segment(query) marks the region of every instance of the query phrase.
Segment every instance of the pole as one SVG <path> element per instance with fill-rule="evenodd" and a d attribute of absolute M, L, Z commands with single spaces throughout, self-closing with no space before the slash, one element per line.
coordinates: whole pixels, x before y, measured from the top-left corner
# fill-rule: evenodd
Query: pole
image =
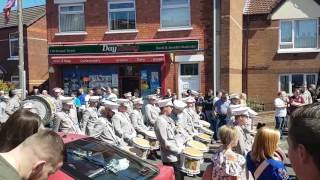
<path fill-rule="evenodd" d="M 23 27 L 23 23 L 22 6 L 22 0 L 17 0 L 18 21 L 19 41 L 19 79 L 20 89 L 22 89 L 22 99 L 25 99 L 26 95 L 26 82 L 25 77 L 24 60 L 24 50 Z"/>
<path fill-rule="evenodd" d="M 217 27 L 216 29 L 217 19 L 217 5 L 216 0 L 213 0 L 213 89 L 214 95 L 216 95 L 217 89 L 217 51 L 217 38 L 216 33 Z"/>

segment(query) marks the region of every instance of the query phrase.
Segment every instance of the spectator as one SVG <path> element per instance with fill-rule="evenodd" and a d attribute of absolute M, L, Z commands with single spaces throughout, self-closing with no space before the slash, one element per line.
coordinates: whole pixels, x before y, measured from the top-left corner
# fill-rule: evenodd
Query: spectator
<path fill-rule="evenodd" d="M 81 107 L 81 102 L 79 98 L 77 96 L 77 92 L 73 92 L 72 91 L 71 96 L 73 99 L 73 101 L 74 105 L 77 109 Z"/>
<path fill-rule="evenodd" d="M 211 124 L 211 128 L 213 129 L 213 114 L 212 116 L 213 104 L 214 98 L 213 94 L 213 90 L 211 89 L 210 88 L 207 92 L 206 96 L 204 98 L 204 110 L 207 121 Z"/>
<path fill-rule="evenodd" d="M 155 91 L 155 96 L 156 94 L 157 98 L 161 99 L 162 97 L 161 92 L 161 88 L 157 88 Z"/>
<path fill-rule="evenodd" d="M 303 180 L 320 179 L 320 142 L 320 103 L 314 103 L 316 104 L 309 105 L 299 108 L 292 114 L 289 125 L 289 131 L 288 140 L 289 148 L 288 152 L 290 161 L 295 172 L 299 180 Z"/>
<path fill-rule="evenodd" d="M 47 90 L 42 90 L 42 95 L 45 96 L 51 96 L 49 95 Z"/>
<path fill-rule="evenodd" d="M 280 133 L 278 130 L 262 127 L 258 131 L 255 137 L 254 143 L 253 144 L 252 151 L 248 153 L 246 158 L 247 162 L 247 167 L 255 179 L 260 180 L 279 180 L 279 179 L 283 180 L 290 179 L 284 164 L 281 160 L 283 159 L 277 154 L 278 145 L 280 141 Z"/>
<path fill-rule="evenodd" d="M 116 102 L 117 100 L 117 95 L 113 93 L 110 87 L 107 87 L 106 89 L 106 93 L 104 98 L 106 99 L 104 100 L 110 100 L 108 101 Z"/>
<path fill-rule="evenodd" d="M 308 89 L 307 85 L 305 84 L 304 83 L 302 90 L 303 94 L 302 92 L 302 96 L 305 102 L 305 105 L 310 104 L 312 104 L 313 103 L 311 93 Z"/>
<path fill-rule="evenodd" d="M 227 98 L 228 96 L 229 95 L 225 92 L 223 92 L 221 97 L 214 105 L 214 107 L 217 119 L 214 121 L 214 132 L 218 132 L 219 127 L 226 124 L 227 115 L 227 111 L 230 104 L 230 103 Z M 217 140 L 218 138 L 217 133 L 214 133 L 214 139 Z"/>
<path fill-rule="evenodd" d="M 233 148 L 238 145 L 238 140 L 239 136 L 237 131 L 234 127 L 225 125 L 220 128 L 219 132 L 219 136 L 223 145 L 221 149 L 221 150 L 214 154 L 213 155 L 212 159 L 213 163 L 212 162 L 213 167 L 212 172 L 212 179 L 218 179 L 216 180 L 227 179 L 237 179 L 238 176 L 241 180 L 245 178 L 244 170 L 245 164 L 245 158 L 241 155 L 237 153 L 233 152 L 232 148 Z"/>
<path fill-rule="evenodd" d="M 282 137 L 282 132 L 285 124 L 286 122 L 287 111 L 287 107 L 288 99 L 285 91 L 281 91 L 279 92 L 278 93 L 278 97 L 274 100 L 275 112 L 275 121 L 276 123 L 275 128 L 279 130 Z"/>
<path fill-rule="evenodd" d="M 59 135 L 51 131 L 47 130 L 42 130 L 28 138 L 15 148 L 7 153 L 0 153 L 0 179 L 3 180 L 30 179 L 47 179 L 49 175 L 53 174 L 61 167 L 63 163 L 64 149 L 64 145 L 62 140 Z"/>
<path fill-rule="evenodd" d="M 309 87 L 309 89 L 308 89 L 312 97 L 312 102 L 315 103 L 317 102 L 317 92 L 315 84 L 310 84 Z"/>
<path fill-rule="evenodd" d="M 10 116 L 8 120 L 3 125 L 0 131 L 0 152 L 6 152 L 10 151 L 16 147 L 21 143 L 27 138 L 32 135 L 38 132 L 38 130 L 41 126 L 41 118 L 37 115 L 25 109 L 20 109 Z"/>
<path fill-rule="evenodd" d="M 39 95 L 40 95 L 39 90 L 38 88 L 34 88 L 32 94 L 32 95 L 36 95 L 34 96 Z"/>
<path fill-rule="evenodd" d="M 167 95 L 163 98 L 169 99 L 173 97 L 173 95 L 171 89 L 167 89 L 166 94 Z"/>
<path fill-rule="evenodd" d="M 3 95 L 5 96 L 0 96 L 0 126 L 1 128 L 1 124 L 6 122 L 9 117 L 7 113 L 5 112 L 7 104 L 10 98 L 8 97 L 10 96 L 7 96 Z"/>
<path fill-rule="evenodd" d="M 239 97 L 240 99 L 240 104 L 246 106 L 247 104 L 247 95 L 244 93 L 240 93 Z"/>
<path fill-rule="evenodd" d="M 196 105 L 196 112 L 200 118 L 200 120 L 204 120 L 205 122 L 206 118 L 205 113 L 203 111 L 203 106 L 201 104 L 197 104 L 199 105 Z"/>
<path fill-rule="evenodd" d="M 215 98 L 214 96 L 213 104 L 221 98 L 222 96 L 223 91 L 217 91 L 216 94 Z"/>
<path fill-rule="evenodd" d="M 290 113 L 293 113 L 296 108 L 297 110 L 297 108 L 302 106 L 306 103 L 305 102 L 302 96 L 301 95 L 301 91 L 299 89 L 295 89 L 294 94 L 294 95 L 290 97 L 289 101 L 290 105 L 289 110 Z"/>
<path fill-rule="evenodd" d="M 118 98 L 119 94 L 119 90 L 116 88 L 112 88 L 112 93 L 116 95 Z"/>

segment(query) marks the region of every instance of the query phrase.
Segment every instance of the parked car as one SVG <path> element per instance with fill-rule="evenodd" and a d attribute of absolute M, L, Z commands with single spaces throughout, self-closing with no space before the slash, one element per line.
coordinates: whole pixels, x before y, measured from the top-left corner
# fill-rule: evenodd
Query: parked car
<path fill-rule="evenodd" d="M 147 179 L 170 180 L 174 179 L 174 171 L 172 167 L 160 165 L 153 165 L 144 160 L 121 149 L 113 145 L 111 145 L 95 138 L 81 135 L 70 134 L 66 135 L 61 134 L 65 144 L 65 156 L 64 163 L 61 169 L 51 176 L 50 175 L 49 180 L 68 180 L 77 179 L 81 180 L 90 179 L 100 180 L 104 179 L 121 180 L 143 180 Z"/>

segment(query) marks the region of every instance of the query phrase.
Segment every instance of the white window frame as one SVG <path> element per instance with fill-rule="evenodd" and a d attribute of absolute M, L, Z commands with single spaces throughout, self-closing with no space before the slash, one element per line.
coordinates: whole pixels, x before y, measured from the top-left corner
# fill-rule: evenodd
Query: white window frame
<path fill-rule="evenodd" d="M 279 74 L 278 81 L 278 91 L 279 91 L 283 90 L 281 88 L 281 77 L 284 76 L 288 76 L 289 78 L 289 90 L 288 94 L 291 95 L 293 94 L 292 83 L 292 75 L 303 75 L 303 84 L 307 84 L 307 75 L 314 75 L 315 77 L 316 82 L 314 83 L 317 83 L 318 78 L 318 74 L 316 73 L 290 73 L 288 74 Z"/>
<path fill-rule="evenodd" d="M 19 56 L 20 55 L 16 56 L 12 56 L 11 43 L 13 41 L 18 41 L 19 43 L 19 38 L 18 37 L 16 38 L 12 38 L 10 37 L 14 34 L 19 34 L 16 32 L 14 33 L 9 33 L 9 48 L 10 58 L 9 56 L 8 60 L 18 60 Z"/>
<path fill-rule="evenodd" d="M 192 29 L 191 25 L 192 27 L 191 21 L 192 17 L 190 16 L 192 16 L 191 11 L 191 4 L 190 0 L 187 1 L 189 2 L 185 5 L 163 5 L 163 0 L 160 0 L 161 5 L 160 6 L 160 27 L 159 31 L 164 31 L 172 29 L 175 30 L 180 30 L 178 29 L 186 30 L 190 30 Z M 162 10 L 165 9 L 173 9 L 175 8 L 189 8 L 189 25 L 185 26 L 166 27 L 163 27 L 162 20 Z"/>
<path fill-rule="evenodd" d="M 299 53 L 316 52 L 320 52 L 319 45 L 319 19 L 315 18 L 309 18 L 307 19 L 299 19 L 281 20 L 279 22 L 279 32 L 278 49 L 278 53 Z M 317 31 L 317 38 L 316 36 L 317 42 L 317 47 L 315 48 L 297 48 L 293 47 L 295 46 L 295 25 L 296 21 L 300 21 L 298 20 L 315 20 L 317 24 L 316 23 Z M 281 42 L 281 23 L 287 21 L 292 23 L 292 33 L 291 42 Z M 292 44 L 293 48 L 288 48 L 286 49 L 284 48 L 280 49 L 281 45 L 286 45 L 288 44 Z"/>
<path fill-rule="evenodd" d="M 108 20 L 108 31 L 112 33 L 117 32 L 133 32 L 137 32 L 137 18 L 136 13 L 137 15 L 136 6 L 135 0 L 116 0 L 118 1 L 109 0 L 108 3 L 107 8 L 108 6 L 108 14 L 107 12 Z M 133 29 L 122 29 L 112 30 L 111 27 L 111 18 L 110 13 L 115 12 L 124 12 L 131 11 L 134 10 L 135 14 L 135 28 Z M 119 10 L 120 9 L 115 10 L 111 10 L 110 7 L 111 4 L 118 4 L 120 3 L 133 3 L 134 7 L 132 8 L 126 8 Z"/>
<path fill-rule="evenodd" d="M 201 90 L 201 76 L 200 69 L 201 63 L 199 62 L 181 62 L 180 64 L 179 62 L 178 75 L 178 83 L 179 97 L 181 96 L 182 90 L 180 86 L 180 79 L 183 78 L 190 78 L 195 77 L 199 78 L 199 90 Z M 198 75 L 181 75 L 181 65 L 185 65 L 183 64 L 198 64 Z"/>
<path fill-rule="evenodd" d="M 79 3 L 75 4 L 59 4 L 58 10 L 59 10 L 58 22 L 59 24 L 59 33 L 57 34 L 70 34 L 74 33 L 75 35 L 80 34 L 78 35 L 86 34 L 86 31 L 84 30 L 85 31 L 74 31 L 62 32 L 61 29 L 61 21 L 60 23 L 61 16 L 60 18 L 61 14 L 61 13 L 64 14 L 84 14 L 84 21 L 85 21 L 85 11 L 84 3 Z M 69 7 L 71 6 L 82 6 L 83 11 L 74 11 L 69 13 L 67 12 L 61 12 L 61 8 L 64 7 Z M 85 24 L 86 24 L 85 22 L 84 23 L 84 29 L 87 29 L 86 28 Z"/>
<path fill-rule="evenodd" d="M 11 82 L 18 83 L 19 83 L 19 76 L 17 75 L 13 75 L 9 78 L 11 78 Z M 13 80 L 16 79 L 18 80 Z"/>

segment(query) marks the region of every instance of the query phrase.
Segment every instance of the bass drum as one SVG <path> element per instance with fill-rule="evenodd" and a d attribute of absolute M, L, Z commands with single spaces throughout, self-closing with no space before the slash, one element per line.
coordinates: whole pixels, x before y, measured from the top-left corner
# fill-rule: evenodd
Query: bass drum
<path fill-rule="evenodd" d="M 40 116 L 44 126 L 50 125 L 54 116 L 54 115 L 56 112 L 56 105 L 53 98 L 45 96 L 40 95 L 38 96 L 30 96 L 26 98 L 26 99 L 22 101 L 22 105 L 26 103 L 32 103 L 33 107 L 32 111 L 33 110 Z"/>

